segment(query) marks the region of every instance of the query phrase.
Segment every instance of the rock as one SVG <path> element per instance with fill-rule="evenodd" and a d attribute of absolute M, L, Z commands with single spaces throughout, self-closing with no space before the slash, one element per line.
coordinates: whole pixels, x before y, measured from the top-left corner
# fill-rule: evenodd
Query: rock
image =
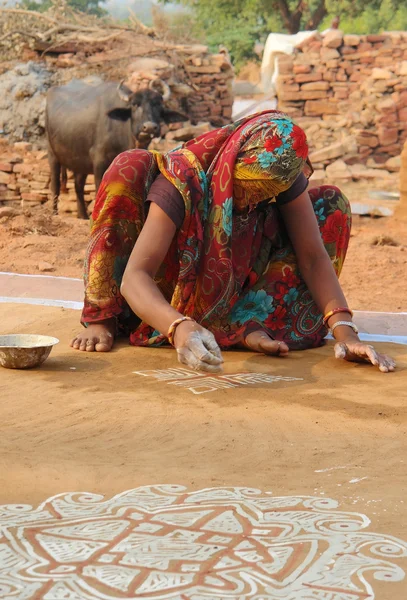
<path fill-rule="evenodd" d="M 386 235 L 381 234 L 381 235 L 375 237 L 372 241 L 372 245 L 375 246 L 393 246 L 395 247 L 400 246 L 399 242 L 398 242 L 391 237 Z"/>
<path fill-rule="evenodd" d="M 349 138 L 344 141 L 337 142 L 326 147 L 311 153 L 310 156 L 310 161 L 313 163 L 322 163 L 326 161 L 330 161 L 337 158 L 341 157 L 348 153 L 356 152 L 357 148 L 355 140 L 353 138 Z"/>
<path fill-rule="evenodd" d="M 22 142 L 16 142 L 14 143 L 14 147 L 16 150 L 20 150 L 26 152 L 28 152 L 32 150 L 32 144 L 28 142 L 20 141 Z"/>
<path fill-rule="evenodd" d="M 323 47 L 321 50 L 321 59 L 323 62 L 327 62 L 331 60 L 337 59 L 341 58 L 339 53 L 336 49 Z"/>
<path fill-rule="evenodd" d="M 387 127 L 379 126 L 378 131 L 379 142 L 381 146 L 388 146 L 394 144 L 398 141 L 398 128 L 396 127 L 391 128 Z"/>
<path fill-rule="evenodd" d="M 343 34 L 344 33 L 339 30 L 333 30 L 329 31 L 324 35 L 322 43 L 324 47 L 331 48 L 335 49 L 341 46 L 343 42 Z"/>
<path fill-rule="evenodd" d="M 310 73 L 311 71 L 311 66 L 309 65 L 302 64 L 296 65 L 294 64 L 292 70 L 294 74 L 303 74 Z"/>
<path fill-rule="evenodd" d="M 328 95 L 326 91 L 316 90 L 309 90 L 307 91 L 300 91 L 297 95 L 299 99 L 304 100 L 310 100 L 323 99 L 327 97 Z M 293 101 L 296 98 L 292 98 Z"/>
<path fill-rule="evenodd" d="M 4 184 L 6 185 L 10 183 L 11 183 L 13 177 L 12 174 L 6 173 L 2 171 L 0 171 L 0 184 Z"/>
<path fill-rule="evenodd" d="M 388 171 L 392 172 L 396 172 L 400 171 L 401 167 L 401 154 L 400 156 L 392 157 L 388 159 L 385 163 L 385 166 Z"/>
<path fill-rule="evenodd" d="M 305 104 L 304 111 L 306 116 L 327 115 L 337 114 L 340 112 L 338 103 L 325 100 L 308 100 Z"/>
<path fill-rule="evenodd" d="M 407 61 L 403 61 L 400 63 L 400 67 L 399 74 L 402 76 L 407 76 Z"/>
<path fill-rule="evenodd" d="M 386 35 L 378 34 L 368 34 L 366 38 L 367 42 L 374 43 L 383 42 L 387 40 L 387 36 Z"/>
<path fill-rule="evenodd" d="M 392 98 L 389 97 L 377 103 L 377 110 L 381 112 L 387 112 L 385 113 L 392 112 L 396 112 L 396 104 Z"/>
<path fill-rule="evenodd" d="M 377 147 L 379 144 L 379 138 L 372 132 L 368 131 L 364 131 L 362 130 L 357 134 L 356 139 L 357 143 L 364 146 L 364 145 L 373 148 Z"/>
<path fill-rule="evenodd" d="M 55 268 L 49 263 L 44 261 L 40 261 L 42 262 L 39 262 L 37 267 L 39 271 L 44 272 L 51 272 L 55 271 Z"/>
<path fill-rule="evenodd" d="M 392 73 L 386 69 L 382 68 L 378 68 L 376 67 L 372 69 L 371 77 L 375 80 L 388 80 L 392 78 Z"/>
<path fill-rule="evenodd" d="M 388 178 L 392 177 L 390 173 L 382 169 L 374 169 L 366 168 L 366 166 L 361 164 L 356 164 L 349 167 L 351 171 L 353 179 L 365 179 L 369 180 L 374 179 L 381 179 Z"/>
<path fill-rule="evenodd" d="M 333 181 L 340 180 L 348 180 L 352 179 L 352 173 L 350 169 L 342 159 L 338 159 L 326 167 L 326 173 L 329 179 Z"/>
<path fill-rule="evenodd" d="M 11 217 L 15 216 L 19 214 L 19 213 L 20 212 L 13 208 L 8 206 L 3 206 L 5 207 L 0 207 L 0 218 L 5 217 Z"/>
<path fill-rule="evenodd" d="M 319 187 L 325 184 L 325 170 L 323 169 L 315 169 L 313 173 L 309 180 L 309 188 Z"/>
<path fill-rule="evenodd" d="M 316 81 L 314 82 L 304 83 L 301 87 L 301 91 L 318 90 L 327 90 L 330 88 L 330 84 L 326 81 Z"/>
<path fill-rule="evenodd" d="M 0 171 L 11 173 L 13 170 L 13 165 L 9 162 L 0 162 Z"/>
<path fill-rule="evenodd" d="M 171 139 L 175 141 L 188 141 L 204 133 L 208 132 L 211 128 L 209 123 L 202 123 L 197 125 L 189 125 L 178 129 L 174 131 L 167 134 L 168 139 Z"/>
<path fill-rule="evenodd" d="M 295 81 L 298 83 L 303 83 L 316 81 L 320 81 L 321 79 L 321 74 L 319 73 L 312 72 L 310 73 L 299 74 L 295 76 Z"/>
<path fill-rule="evenodd" d="M 360 43 L 360 38 L 358 35 L 348 34 L 349 35 L 344 35 L 344 38 L 343 38 L 345 46 L 358 46 Z"/>

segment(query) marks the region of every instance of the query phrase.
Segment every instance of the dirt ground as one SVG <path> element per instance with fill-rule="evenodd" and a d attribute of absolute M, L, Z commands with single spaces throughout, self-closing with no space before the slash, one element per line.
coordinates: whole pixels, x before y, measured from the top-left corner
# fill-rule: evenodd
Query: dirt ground
<path fill-rule="evenodd" d="M 355 216 L 349 250 L 341 278 L 341 283 L 351 307 L 356 310 L 383 311 L 405 311 L 407 307 L 404 283 L 407 279 L 407 223 L 396 218 L 389 217 L 375 218 Z M 72 217 L 52 217 L 46 207 L 10 217 L 0 218 L 0 267 L 2 271 L 36 274 L 41 273 L 72 277 L 81 277 L 89 227 L 88 223 Z"/>
<path fill-rule="evenodd" d="M 407 539 L 407 517 L 405 456 L 407 451 L 407 409 L 405 403 L 407 360 L 406 346 L 378 344 L 381 349 L 394 355 L 400 365 L 396 373 L 385 375 L 366 365 L 348 364 L 334 360 L 331 346 L 295 353 L 287 359 L 275 359 L 238 351 L 225 353 L 225 374 L 253 372 L 300 378 L 295 380 L 241 386 L 195 395 L 188 388 L 134 374 L 135 370 L 167 369 L 178 366 L 172 349 L 135 349 L 122 342 L 112 353 L 99 355 L 75 352 L 68 347 L 68 341 L 77 329 L 77 312 L 56 308 L 3 304 L 0 308 L 0 323 L 6 323 L 9 331 L 39 332 L 59 337 L 61 342 L 41 369 L 23 371 L 1 370 L 0 387 L 2 433 L 0 437 L 0 503 L 27 503 L 34 506 L 52 495 L 67 491 L 85 491 L 110 496 L 141 485 L 164 484 L 182 484 L 192 490 L 223 486 L 246 486 L 272 491 L 275 496 L 307 495 L 339 500 L 341 510 L 367 514 L 372 521 L 370 530 Z M 385 584 L 383 580 L 373 582 L 379 600 L 403 598 L 406 582 Z"/>

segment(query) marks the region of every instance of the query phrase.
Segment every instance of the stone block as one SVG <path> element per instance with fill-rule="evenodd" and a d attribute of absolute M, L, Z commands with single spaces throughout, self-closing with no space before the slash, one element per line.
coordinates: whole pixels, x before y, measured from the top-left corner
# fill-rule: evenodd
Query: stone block
<path fill-rule="evenodd" d="M 11 173 L 7 173 L 2 171 L 0 171 L 0 184 L 4 184 L 7 185 L 13 181 L 13 176 Z"/>
<path fill-rule="evenodd" d="M 396 172 L 400 171 L 401 165 L 401 157 L 400 155 L 391 158 L 386 161 L 385 166 L 388 171 L 392 172 Z"/>
<path fill-rule="evenodd" d="M 312 73 L 299 74 L 295 76 L 295 82 L 300 83 L 304 83 L 317 81 L 321 80 L 321 73 L 319 72 L 310 72 Z"/>
<path fill-rule="evenodd" d="M 376 148 L 379 144 L 379 140 L 377 136 L 372 132 L 364 131 L 360 131 L 356 136 L 356 142 L 362 146 L 368 146 L 372 148 Z"/>
<path fill-rule="evenodd" d="M 336 79 L 336 70 L 327 70 L 323 75 L 323 79 L 328 82 L 334 82 Z"/>
<path fill-rule="evenodd" d="M 304 100 L 312 100 L 323 99 L 328 97 L 328 95 L 327 91 L 315 90 L 310 90 L 308 91 L 300 91 L 298 95 L 299 99 Z"/>
<path fill-rule="evenodd" d="M 378 103 L 377 106 L 377 111 L 387 113 L 391 112 L 395 112 L 396 110 L 396 104 L 393 99 L 389 97 L 390 98 L 386 98 Z"/>
<path fill-rule="evenodd" d="M 348 79 L 348 77 L 344 69 L 339 69 L 336 75 L 336 81 L 342 82 L 346 82 Z"/>
<path fill-rule="evenodd" d="M 326 33 L 323 38 L 322 43 L 324 47 L 335 49 L 339 47 L 343 44 L 343 34 L 344 33 L 339 30 L 331 30 Z"/>
<path fill-rule="evenodd" d="M 344 39 L 343 37 L 345 47 L 346 46 L 350 46 L 352 47 L 357 46 L 361 43 L 360 38 L 358 35 L 348 34 L 349 35 L 344 35 Z"/>
<path fill-rule="evenodd" d="M 311 82 L 302 84 L 301 87 L 301 91 L 316 90 L 327 90 L 330 88 L 330 84 L 326 81 L 314 81 L 316 82 Z"/>
<path fill-rule="evenodd" d="M 398 141 L 398 128 L 392 128 L 380 126 L 378 128 L 378 134 L 379 142 L 381 146 L 388 146 L 394 144 Z"/>
<path fill-rule="evenodd" d="M 399 70 L 399 74 L 402 76 L 407 76 L 407 61 L 402 61 L 400 64 Z"/>
<path fill-rule="evenodd" d="M 294 74 L 303 74 L 310 73 L 311 71 L 311 67 L 310 65 L 300 64 L 294 64 L 292 69 Z"/>
<path fill-rule="evenodd" d="M 389 80 L 392 78 L 392 74 L 388 69 L 380 68 L 373 68 L 372 71 L 371 75 L 374 80 Z"/>
<path fill-rule="evenodd" d="M 341 52 L 342 56 L 346 56 L 352 54 L 354 54 L 357 50 L 358 49 L 354 47 L 344 46 L 341 48 Z"/>
<path fill-rule="evenodd" d="M 350 169 L 346 163 L 342 159 L 338 159 L 333 162 L 326 167 L 326 174 L 329 179 L 333 181 L 340 180 L 345 181 L 343 180 L 348 180 L 352 179 L 352 174 Z"/>
<path fill-rule="evenodd" d="M 370 34 L 366 36 L 367 41 L 371 43 L 375 43 L 384 42 L 388 39 L 389 39 L 389 36 L 381 34 Z"/>
<path fill-rule="evenodd" d="M 310 153 L 310 159 L 313 164 L 321 163 L 342 157 L 348 152 L 348 147 L 345 143 L 341 142 L 337 142 L 318 150 Z"/>
<path fill-rule="evenodd" d="M 14 148 L 17 150 L 25 152 L 28 152 L 32 150 L 32 144 L 28 142 L 20 141 L 22 142 L 15 142 L 14 144 Z"/>
<path fill-rule="evenodd" d="M 306 116 L 314 116 L 328 114 L 326 115 L 339 114 L 339 105 L 335 102 L 331 102 L 327 99 L 328 100 L 310 100 L 306 101 L 304 109 Z"/>
<path fill-rule="evenodd" d="M 13 170 L 13 165 L 12 163 L 4 162 L 0 162 L 0 171 L 11 173 Z"/>
<path fill-rule="evenodd" d="M 340 58 L 340 54 L 336 49 L 323 47 L 320 54 L 322 62 L 327 62 L 327 61 Z"/>

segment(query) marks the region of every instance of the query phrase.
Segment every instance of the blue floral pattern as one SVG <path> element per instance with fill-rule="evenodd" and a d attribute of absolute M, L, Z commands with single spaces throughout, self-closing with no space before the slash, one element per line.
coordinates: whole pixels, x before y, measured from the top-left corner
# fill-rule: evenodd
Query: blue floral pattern
<path fill-rule="evenodd" d="M 232 233 L 232 226 L 233 198 L 231 197 L 225 200 L 222 207 L 222 224 L 223 228 L 229 237 Z"/>
<path fill-rule="evenodd" d="M 266 169 L 270 167 L 273 163 L 277 162 L 277 157 L 274 153 L 266 151 L 264 151 L 258 155 L 258 160 L 262 168 Z"/>
<path fill-rule="evenodd" d="M 265 321 L 270 313 L 274 312 L 275 308 L 273 305 L 274 301 L 273 297 L 269 295 L 263 290 L 251 291 L 249 293 L 236 303 L 232 312 L 232 322 L 238 322 L 243 324 L 251 320 L 256 320 Z"/>

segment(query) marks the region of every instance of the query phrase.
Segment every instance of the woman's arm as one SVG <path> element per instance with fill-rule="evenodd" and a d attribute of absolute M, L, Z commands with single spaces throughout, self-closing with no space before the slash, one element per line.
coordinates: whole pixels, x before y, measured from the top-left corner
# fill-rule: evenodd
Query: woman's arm
<path fill-rule="evenodd" d="M 328 254 L 324 246 L 311 201 L 306 191 L 292 201 L 279 207 L 297 258 L 300 271 L 314 300 L 324 315 L 333 309 L 340 307 L 348 307 L 347 302 L 342 290 Z M 338 326 L 335 330 L 335 336 L 338 341 L 360 341 L 357 335 L 350 327 Z M 336 322 L 342 320 L 351 321 L 350 315 L 346 312 L 336 314 L 329 319 L 330 327 Z"/>
<path fill-rule="evenodd" d="M 321 238 L 320 232 L 311 201 L 306 191 L 288 204 L 280 206 L 280 210 L 296 255 L 300 271 L 314 300 L 324 315 L 333 309 L 340 307 L 347 307 L 347 303 L 336 274 Z M 338 358 L 344 358 L 348 360 L 368 360 L 385 372 L 394 370 L 395 363 L 392 359 L 384 355 L 378 354 L 371 346 L 361 343 L 358 336 L 349 326 L 340 326 L 335 327 L 334 336 L 339 343 L 335 348 L 335 353 Z M 329 327 L 339 320 L 351 321 L 350 315 L 346 312 L 336 314 L 328 320 Z"/>
<path fill-rule="evenodd" d="M 121 293 L 135 314 L 151 326 L 166 336 L 172 323 L 183 316 L 166 301 L 155 283 L 154 278 L 168 251 L 176 231 L 176 226 L 163 210 L 155 203 L 151 202 L 148 216 L 131 254 L 125 270 L 121 286 Z M 193 368 L 211 371 L 217 371 L 222 361 L 219 349 L 212 334 L 193 321 L 185 321 L 178 326 L 175 333 L 174 341 L 180 361 Z"/>

